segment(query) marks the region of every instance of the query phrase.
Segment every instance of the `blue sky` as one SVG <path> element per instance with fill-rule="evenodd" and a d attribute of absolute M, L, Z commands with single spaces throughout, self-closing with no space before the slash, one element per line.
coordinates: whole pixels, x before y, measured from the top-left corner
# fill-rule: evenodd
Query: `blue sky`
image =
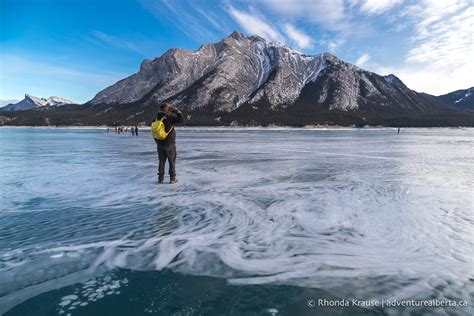
<path fill-rule="evenodd" d="M 298 1 L 282 0 L 233 1 L 229 0 L 203 1 L 139 0 L 0 0 L 0 99 L 22 99 L 25 92 L 45 98 L 56 95 L 78 102 L 87 102 L 100 90 L 137 71 L 142 60 L 158 57 L 169 48 L 176 47 L 196 49 L 202 44 L 218 41 L 235 30 L 248 34 L 257 34 L 270 41 L 277 40 L 307 54 L 316 54 L 329 51 L 346 61 L 356 64 L 362 68 L 382 74 L 395 73 L 412 89 L 437 95 L 474 85 L 473 42 L 474 7 L 471 0 L 302 0 Z"/>

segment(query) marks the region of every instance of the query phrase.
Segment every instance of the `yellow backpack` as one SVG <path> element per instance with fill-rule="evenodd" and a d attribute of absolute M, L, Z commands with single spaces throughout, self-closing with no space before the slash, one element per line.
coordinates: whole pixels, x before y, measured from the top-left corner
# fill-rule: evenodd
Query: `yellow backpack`
<path fill-rule="evenodd" d="M 173 126 L 168 132 L 166 132 L 165 127 L 165 125 L 163 121 L 166 117 L 167 116 L 163 116 L 162 118 L 158 120 L 154 120 L 151 125 L 151 132 L 154 139 L 161 140 L 165 140 L 170 132 L 173 130 Z"/>

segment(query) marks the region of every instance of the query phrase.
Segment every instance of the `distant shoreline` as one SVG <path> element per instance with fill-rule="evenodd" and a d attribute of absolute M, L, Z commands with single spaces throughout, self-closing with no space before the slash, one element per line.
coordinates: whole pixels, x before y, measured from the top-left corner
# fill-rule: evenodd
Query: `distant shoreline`
<path fill-rule="evenodd" d="M 396 130 L 399 127 L 381 126 L 350 127 L 346 126 L 306 126 L 302 127 L 286 126 L 214 126 L 176 126 L 177 129 L 203 129 L 226 130 L 369 130 L 392 129 Z M 18 128 L 53 129 L 114 129 L 116 126 L 30 126 L 26 125 L 22 126 L 10 125 L 2 125 L 0 128 Z M 465 126 L 449 127 L 400 127 L 400 129 L 470 129 L 474 129 L 474 127 Z M 150 130 L 150 126 L 138 126 L 140 130 Z M 132 126 L 122 125 L 125 127 L 130 127 Z"/>

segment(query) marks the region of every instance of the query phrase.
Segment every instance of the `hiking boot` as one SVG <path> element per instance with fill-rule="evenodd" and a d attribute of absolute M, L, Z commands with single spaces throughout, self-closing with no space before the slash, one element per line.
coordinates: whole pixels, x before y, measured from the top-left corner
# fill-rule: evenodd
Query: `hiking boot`
<path fill-rule="evenodd" d="M 164 177 L 160 177 L 159 176 L 158 181 L 159 184 L 163 184 L 164 182 Z"/>
<path fill-rule="evenodd" d="M 179 181 L 175 178 L 171 178 L 170 180 L 170 184 L 174 184 L 178 182 Z"/>

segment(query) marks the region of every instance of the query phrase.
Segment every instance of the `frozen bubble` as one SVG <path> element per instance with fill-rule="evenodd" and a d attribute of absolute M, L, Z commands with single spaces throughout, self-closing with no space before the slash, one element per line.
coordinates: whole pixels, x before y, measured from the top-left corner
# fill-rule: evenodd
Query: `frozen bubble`
<path fill-rule="evenodd" d="M 71 302 L 71 300 L 64 300 L 60 302 L 59 305 L 62 306 L 66 306 L 70 304 Z"/>

